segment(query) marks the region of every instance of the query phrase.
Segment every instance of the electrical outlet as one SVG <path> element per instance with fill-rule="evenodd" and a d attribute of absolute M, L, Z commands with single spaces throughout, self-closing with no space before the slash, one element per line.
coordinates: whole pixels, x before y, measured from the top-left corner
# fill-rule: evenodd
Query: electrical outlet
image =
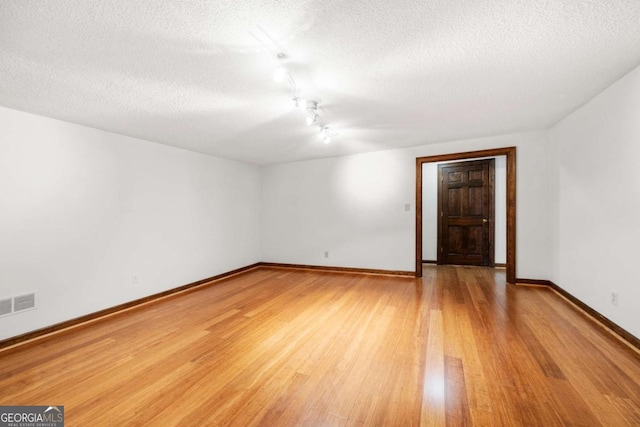
<path fill-rule="evenodd" d="M 134 284 L 138 284 L 139 280 L 139 278 L 137 274 L 133 274 L 135 275 L 132 275 L 131 279 L 131 283 Z"/>
<path fill-rule="evenodd" d="M 411 210 L 411 204 L 409 203 L 405 203 L 404 207 L 404 211 L 406 211 L 407 212 Z"/>
<path fill-rule="evenodd" d="M 330 252 L 326 251 L 324 253 L 324 258 L 329 258 L 329 253 Z"/>
<path fill-rule="evenodd" d="M 612 291 L 611 294 L 611 303 L 616 306 L 618 306 L 618 296 L 619 296 L 617 291 Z"/>

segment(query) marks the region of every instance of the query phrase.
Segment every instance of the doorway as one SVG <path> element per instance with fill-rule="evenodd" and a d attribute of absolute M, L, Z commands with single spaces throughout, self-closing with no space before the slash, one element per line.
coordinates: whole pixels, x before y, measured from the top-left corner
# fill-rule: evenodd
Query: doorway
<path fill-rule="evenodd" d="M 442 164 L 438 164 L 438 203 L 437 264 L 472 265 L 494 267 L 494 249 L 495 233 L 494 228 L 495 186 L 495 158 Z"/>
<path fill-rule="evenodd" d="M 423 226 L 422 197 L 422 165 L 427 163 L 451 161 L 500 156 L 506 156 L 506 270 L 508 283 L 515 283 L 516 275 L 516 147 L 502 148 L 450 154 L 416 158 L 416 216 L 415 277 L 422 277 L 422 231 Z"/>

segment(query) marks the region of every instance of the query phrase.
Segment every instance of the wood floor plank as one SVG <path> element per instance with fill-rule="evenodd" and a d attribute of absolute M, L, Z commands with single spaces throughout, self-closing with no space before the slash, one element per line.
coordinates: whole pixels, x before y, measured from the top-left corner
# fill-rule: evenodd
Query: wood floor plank
<path fill-rule="evenodd" d="M 432 310 L 430 316 L 428 340 L 426 348 L 426 354 L 422 384 L 422 402 L 420 422 L 420 426 L 444 426 L 446 420 L 445 415 L 446 411 L 445 402 L 445 384 L 444 335 L 442 319 L 442 312 L 439 310 Z"/>
<path fill-rule="evenodd" d="M 270 426 L 329 425 L 334 426 L 553 425 L 640 425 L 640 356 L 546 288 L 518 287 L 506 284 L 503 269 L 427 265 L 422 279 L 264 267 L 56 334 L 50 337 L 0 352 L 0 405 L 64 404 L 67 426 L 168 426 L 191 425 L 226 426 Z"/>

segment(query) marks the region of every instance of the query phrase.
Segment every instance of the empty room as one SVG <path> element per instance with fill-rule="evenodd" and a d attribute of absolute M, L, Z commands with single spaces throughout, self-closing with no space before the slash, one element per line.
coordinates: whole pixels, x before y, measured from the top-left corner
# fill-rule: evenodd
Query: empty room
<path fill-rule="evenodd" d="M 452 0 L 341 2 L 180 0 L 3 0 L 0 4 L 0 426 L 551 426 L 555 425 L 622 426 L 640 424 L 640 223 L 640 2 L 633 0 Z"/>

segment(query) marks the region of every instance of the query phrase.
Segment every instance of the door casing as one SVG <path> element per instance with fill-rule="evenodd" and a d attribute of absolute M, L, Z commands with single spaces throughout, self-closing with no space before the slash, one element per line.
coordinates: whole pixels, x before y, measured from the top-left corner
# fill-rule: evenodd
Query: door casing
<path fill-rule="evenodd" d="M 506 156 L 507 193 L 506 210 L 507 235 L 506 268 L 507 282 L 512 284 L 516 283 L 516 147 L 507 147 L 491 149 L 422 157 L 416 158 L 416 216 L 415 228 L 416 232 L 415 241 L 415 277 L 422 277 L 422 165 L 425 163 L 499 156 Z"/>

